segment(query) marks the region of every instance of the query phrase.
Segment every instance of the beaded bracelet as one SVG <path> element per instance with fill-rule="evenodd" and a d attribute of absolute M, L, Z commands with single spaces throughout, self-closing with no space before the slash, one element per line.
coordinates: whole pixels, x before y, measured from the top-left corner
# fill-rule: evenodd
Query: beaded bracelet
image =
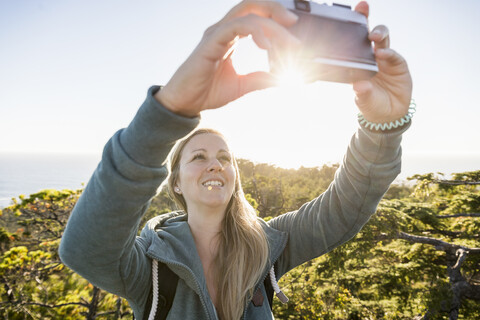
<path fill-rule="evenodd" d="M 386 130 L 390 130 L 394 128 L 400 127 L 404 125 L 410 121 L 416 111 L 416 104 L 414 100 L 412 99 L 409 107 L 408 112 L 405 116 L 398 120 L 387 123 L 374 123 L 369 121 L 364 118 L 363 114 L 359 113 L 358 115 L 358 119 L 359 123 L 369 129 L 374 130 L 380 130 L 384 131 Z"/>

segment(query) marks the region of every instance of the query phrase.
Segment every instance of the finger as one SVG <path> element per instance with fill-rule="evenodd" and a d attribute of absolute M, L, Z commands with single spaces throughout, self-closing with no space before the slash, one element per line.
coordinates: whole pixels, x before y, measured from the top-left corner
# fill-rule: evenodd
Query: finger
<path fill-rule="evenodd" d="M 365 1 L 361 1 L 356 5 L 354 10 L 362 14 L 366 17 L 368 18 L 369 14 L 369 6 L 367 2 Z"/>
<path fill-rule="evenodd" d="M 358 108 L 367 120 L 371 121 L 376 122 L 376 119 L 370 118 L 374 114 L 378 112 L 378 110 L 374 110 L 375 106 L 379 104 L 378 101 L 380 93 L 379 94 L 378 89 L 375 93 L 375 88 L 373 84 L 370 80 L 364 80 L 353 83 L 353 87 L 355 94 L 355 102 Z"/>
<path fill-rule="evenodd" d="M 353 88 L 355 95 L 355 104 L 356 104 L 358 108 L 363 114 L 368 113 L 368 106 L 372 105 L 371 100 L 372 100 L 373 84 L 368 80 L 364 80 L 353 83 Z"/>
<path fill-rule="evenodd" d="M 250 92 L 254 91 L 268 88 L 272 87 L 276 85 L 276 80 L 274 76 L 269 73 L 260 71 L 244 75 L 239 76 L 240 86 L 240 90 L 239 94 L 242 96 Z"/>
<path fill-rule="evenodd" d="M 384 62 L 388 63 L 391 67 L 393 67 L 401 65 L 406 64 L 405 60 L 402 56 L 392 49 L 388 48 L 384 48 L 386 49 L 376 49 L 375 52 L 375 56 L 378 63 L 382 66 Z"/>
<path fill-rule="evenodd" d="M 247 0 L 243 1 L 233 8 L 227 14 L 221 21 L 222 22 L 230 21 L 232 19 L 252 14 L 267 18 L 270 18 L 282 25 L 287 26 L 293 25 L 298 19 L 298 16 L 291 11 L 287 9 L 279 3 L 274 1 L 257 1 Z"/>
<path fill-rule="evenodd" d="M 233 40 L 238 36 L 243 37 L 251 35 L 254 42 L 262 49 L 269 49 L 271 46 L 271 41 L 278 42 L 283 45 L 295 45 L 301 42 L 285 28 L 272 20 L 264 18 L 252 14 L 234 19 L 227 23 L 219 25 L 210 36 L 209 42 L 210 41 L 216 42 L 230 49 Z"/>
<path fill-rule="evenodd" d="M 374 42 L 375 46 L 375 48 L 389 48 L 390 46 L 390 42 L 389 31 L 387 27 L 383 25 L 381 25 L 376 27 L 371 31 L 369 35 L 369 39 Z"/>
<path fill-rule="evenodd" d="M 353 83 L 353 88 L 355 95 L 355 102 L 360 111 L 365 113 L 367 106 L 371 105 L 371 101 L 373 88 L 373 84 L 368 80 L 364 80 Z"/>
<path fill-rule="evenodd" d="M 358 81 L 353 83 L 353 89 L 357 97 L 361 96 L 365 96 L 371 93 L 373 86 L 370 80 L 363 80 L 362 81 Z"/>

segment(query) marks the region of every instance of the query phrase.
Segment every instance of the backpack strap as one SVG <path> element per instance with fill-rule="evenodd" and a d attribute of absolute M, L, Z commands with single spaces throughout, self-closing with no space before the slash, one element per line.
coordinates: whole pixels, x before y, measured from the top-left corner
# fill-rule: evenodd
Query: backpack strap
<path fill-rule="evenodd" d="M 167 265 L 154 259 L 152 261 L 152 289 L 148 297 L 143 320 L 165 320 L 172 306 L 175 295 L 178 282 L 178 275 L 173 272 Z M 273 303 L 274 289 L 269 275 L 267 276 L 264 281 L 265 288 L 268 302 L 271 310 L 273 309 Z M 253 297 L 252 300 L 255 306 L 261 306 L 263 303 L 263 296 L 261 293 L 261 288 L 258 288 Z"/>
<path fill-rule="evenodd" d="M 268 303 L 269 303 L 270 310 L 273 310 L 273 298 L 275 291 L 275 289 L 273 283 L 277 286 L 277 290 L 284 296 L 278 288 L 278 285 L 275 280 L 274 267 L 272 266 L 269 273 L 265 279 L 264 281 L 264 285 L 266 293 Z M 261 306 L 263 305 L 264 299 L 263 294 L 262 296 L 261 288 L 258 288 L 256 292 L 254 294 L 252 298 L 252 302 L 256 307 Z M 285 302 L 283 298 L 282 298 L 277 294 L 277 295 L 284 304 Z M 289 300 L 285 297 L 287 301 Z"/>
<path fill-rule="evenodd" d="M 273 310 L 273 302 L 274 290 L 270 280 L 269 276 L 267 276 L 264 281 L 264 284 L 266 292 L 267 298 L 270 308 L 270 310 Z"/>
<path fill-rule="evenodd" d="M 165 264 L 154 259 L 152 259 L 152 289 L 148 297 L 143 320 L 165 320 L 172 306 L 175 295 L 179 277 Z"/>

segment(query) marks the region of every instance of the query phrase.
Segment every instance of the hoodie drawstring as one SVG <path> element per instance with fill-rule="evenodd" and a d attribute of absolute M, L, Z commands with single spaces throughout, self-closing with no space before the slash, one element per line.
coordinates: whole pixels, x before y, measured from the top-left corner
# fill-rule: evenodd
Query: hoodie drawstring
<path fill-rule="evenodd" d="M 153 290 L 152 305 L 148 320 L 154 320 L 156 315 L 158 299 L 158 261 L 154 259 L 152 259 L 152 274 Z"/>
<path fill-rule="evenodd" d="M 286 304 L 289 300 L 281 290 L 276 280 L 274 268 L 274 266 L 272 266 L 272 268 L 270 270 L 270 279 L 272 286 L 273 289 L 276 295 L 280 300 L 283 304 Z"/>
<path fill-rule="evenodd" d="M 158 305 L 158 261 L 152 258 L 152 278 L 153 290 L 152 305 L 148 319 L 149 320 L 154 320 L 156 313 Z M 289 300 L 281 290 L 277 282 L 273 265 L 269 272 L 271 284 L 275 294 L 283 304 L 286 304 Z"/>

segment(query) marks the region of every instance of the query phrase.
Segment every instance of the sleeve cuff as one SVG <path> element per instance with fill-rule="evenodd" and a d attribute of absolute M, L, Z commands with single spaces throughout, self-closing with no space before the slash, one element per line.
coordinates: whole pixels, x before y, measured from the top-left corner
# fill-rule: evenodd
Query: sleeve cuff
<path fill-rule="evenodd" d="M 162 88 L 159 86 L 152 86 L 148 91 L 147 97 L 129 126 L 121 132 L 120 140 L 121 144 L 125 151 L 132 159 L 141 164 L 150 167 L 157 167 L 163 165 L 171 149 L 177 141 L 187 135 L 197 127 L 200 121 L 200 117 L 190 118 L 175 114 L 163 106 L 154 98 L 154 94 Z"/>

